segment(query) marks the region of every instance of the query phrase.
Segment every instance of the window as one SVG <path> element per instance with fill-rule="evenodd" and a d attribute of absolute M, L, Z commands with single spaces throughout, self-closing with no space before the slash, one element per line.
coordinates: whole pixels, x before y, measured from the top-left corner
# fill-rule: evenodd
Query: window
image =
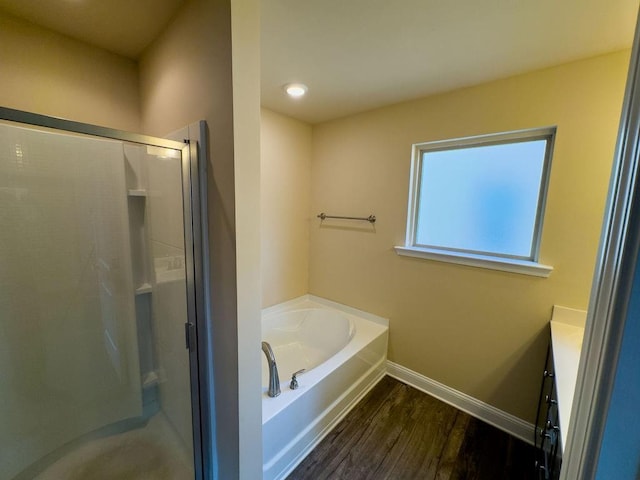
<path fill-rule="evenodd" d="M 395 249 L 400 254 L 547 277 L 553 268 L 538 263 L 538 254 L 555 127 L 528 130 L 417 144 L 413 148 L 406 240 L 405 245 Z"/>

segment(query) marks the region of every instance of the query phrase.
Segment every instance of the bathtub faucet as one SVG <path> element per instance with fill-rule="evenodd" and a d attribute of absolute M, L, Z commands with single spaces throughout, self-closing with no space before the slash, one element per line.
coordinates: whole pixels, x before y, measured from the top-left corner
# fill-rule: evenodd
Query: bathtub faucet
<path fill-rule="evenodd" d="M 265 354 L 267 358 L 269 369 L 269 384 L 268 395 L 271 397 L 275 397 L 281 394 L 279 377 L 274 353 L 269 343 L 262 341 L 262 350 Z"/>

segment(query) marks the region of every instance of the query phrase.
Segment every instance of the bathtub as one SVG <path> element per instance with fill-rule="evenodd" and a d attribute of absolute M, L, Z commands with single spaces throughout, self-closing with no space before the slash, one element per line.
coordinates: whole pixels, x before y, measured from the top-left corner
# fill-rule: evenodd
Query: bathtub
<path fill-rule="evenodd" d="M 333 427 L 385 374 L 388 333 L 388 320 L 380 317 L 311 295 L 307 295 L 262 311 L 262 340 L 270 343 L 276 358 L 282 393 L 274 399 L 268 396 L 268 367 L 264 354 L 262 361 L 263 480 L 284 479 Z M 293 391 L 289 387 L 292 374 L 302 369 L 306 371 L 297 377 L 299 387 Z"/>

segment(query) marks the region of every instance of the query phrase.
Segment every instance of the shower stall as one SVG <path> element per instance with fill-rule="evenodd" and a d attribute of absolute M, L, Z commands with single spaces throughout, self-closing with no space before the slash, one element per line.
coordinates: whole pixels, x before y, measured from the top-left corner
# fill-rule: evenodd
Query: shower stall
<path fill-rule="evenodd" d="M 2 108 L 0 126 L 0 480 L 115 478 L 202 478 L 202 467 L 197 330 L 202 318 L 198 165 L 194 145 L 123 132 Z"/>

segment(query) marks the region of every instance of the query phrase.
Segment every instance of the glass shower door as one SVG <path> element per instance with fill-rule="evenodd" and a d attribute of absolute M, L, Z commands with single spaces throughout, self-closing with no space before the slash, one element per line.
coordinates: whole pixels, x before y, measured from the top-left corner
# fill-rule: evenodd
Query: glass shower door
<path fill-rule="evenodd" d="M 189 300 L 186 280 L 181 151 L 3 123 L 0 132 L 0 480 L 115 478 L 194 478 L 192 416 L 190 390 L 189 351 L 185 349 L 184 332 Z"/>

